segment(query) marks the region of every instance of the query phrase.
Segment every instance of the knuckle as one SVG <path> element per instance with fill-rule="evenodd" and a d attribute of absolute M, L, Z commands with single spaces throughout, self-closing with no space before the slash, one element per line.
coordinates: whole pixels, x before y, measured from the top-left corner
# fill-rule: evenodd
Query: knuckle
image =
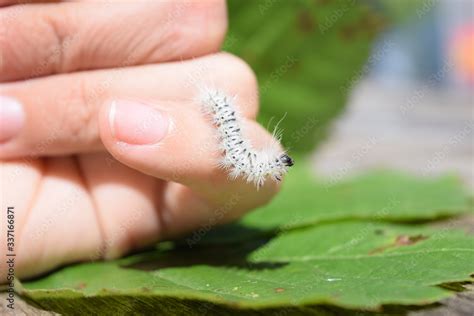
<path fill-rule="evenodd" d="M 227 20 L 226 5 L 223 0 L 218 0 L 214 1 L 199 1 L 176 3 L 170 7 L 170 15 L 173 23 L 171 24 L 169 37 L 179 46 L 192 48 L 194 55 L 202 55 L 218 51 L 224 40 L 228 25 Z"/>
<path fill-rule="evenodd" d="M 0 70 L 1 68 L 0 76 L 2 80 L 19 79 L 25 80 L 42 75 L 47 74 L 49 70 L 48 67 L 49 47 L 38 47 L 32 43 L 31 38 L 42 33 L 37 41 L 42 43 L 47 41 L 51 35 L 43 25 L 39 25 L 35 29 L 31 29 L 28 24 L 24 22 L 27 16 L 24 11 L 13 8 L 5 8 L 5 11 L 0 11 Z M 30 54 L 34 50 L 34 57 Z"/>
<path fill-rule="evenodd" d="M 78 78 L 66 94 L 59 98 L 58 103 L 59 108 L 63 108 L 64 112 L 61 127 L 61 131 L 68 131 L 65 133 L 66 139 L 70 142 L 77 142 L 83 145 L 86 144 L 91 144 L 96 138 L 96 130 L 95 126 L 96 122 L 96 115 L 95 106 L 87 97 L 87 85 L 85 80 Z"/>
<path fill-rule="evenodd" d="M 42 17 L 45 23 L 48 27 L 52 38 L 49 42 L 51 43 L 50 51 L 50 55 L 48 59 L 49 64 L 52 72 L 59 73 L 67 71 L 70 66 L 71 61 L 66 52 L 67 47 L 70 43 L 70 39 L 68 36 L 69 30 L 69 26 L 71 22 L 70 14 L 66 9 L 63 14 L 62 18 L 56 18 L 55 16 L 45 15 Z"/>
<path fill-rule="evenodd" d="M 0 66 L 1 70 L 0 75 L 1 80 L 18 79 L 24 80 L 41 76 L 48 75 L 55 72 L 61 72 L 67 63 L 64 59 L 65 42 L 67 44 L 67 35 L 70 29 L 71 19 L 67 16 L 54 14 L 46 10 L 39 9 L 37 12 L 28 6 L 13 6 L 0 10 L 0 19 L 1 23 L 0 32 L 0 48 L 1 54 Z"/>
<path fill-rule="evenodd" d="M 0 78 L 3 80 L 8 78 L 11 72 L 13 72 L 21 66 L 18 62 L 21 58 L 20 46 L 27 42 L 27 35 L 24 31 L 19 22 L 21 16 L 19 11 L 17 12 L 11 8 L 5 8 L 0 11 Z"/>

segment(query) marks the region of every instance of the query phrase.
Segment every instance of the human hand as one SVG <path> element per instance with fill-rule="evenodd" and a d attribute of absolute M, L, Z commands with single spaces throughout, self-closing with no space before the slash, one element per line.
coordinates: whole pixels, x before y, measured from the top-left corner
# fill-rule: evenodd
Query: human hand
<path fill-rule="evenodd" d="M 242 180 L 229 180 L 226 172 L 216 167 L 219 155 L 212 124 L 203 116 L 195 99 L 199 85 L 215 86 L 231 95 L 238 95 L 238 105 L 244 118 L 245 133 L 256 147 L 269 141 L 271 136 L 255 122 L 258 104 L 257 84 L 253 73 L 245 63 L 229 54 L 216 53 L 225 35 L 226 25 L 225 4 L 221 1 L 178 3 L 174 2 L 83 3 L 32 4 L 0 8 L 0 20 L 4 17 L 4 31 L 0 38 L 0 49 L 3 55 L 3 67 L 0 73 L 1 116 L 0 127 L 0 165 L 2 184 L 1 208 L 4 215 L 9 205 L 15 208 L 15 229 L 16 275 L 21 278 L 32 277 L 68 263 L 103 258 L 115 258 L 133 250 L 148 246 L 159 240 L 172 238 L 200 227 L 206 228 L 238 218 L 247 211 L 265 203 L 276 193 L 279 186 L 270 180 L 259 190 Z M 0 241 L 1 256 L 5 257 L 6 241 L 4 237 Z M 6 216 L 2 216 L 0 223 L 6 228 Z M 0 278 L 4 279 L 6 270 L 2 266 Z"/>

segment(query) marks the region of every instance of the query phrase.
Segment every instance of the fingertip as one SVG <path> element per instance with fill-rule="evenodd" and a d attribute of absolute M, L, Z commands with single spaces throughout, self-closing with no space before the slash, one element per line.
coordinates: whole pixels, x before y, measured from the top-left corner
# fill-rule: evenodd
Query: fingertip
<path fill-rule="evenodd" d="M 124 100 L 112 100 L 108 106 L 106 115 L 107 119 L 108 128 L 110 132 L 110 136 L 119 142 L 123 142 L 132 145 L 149 145 L 159 143 L 167 135 L 170 124 L 168 115 L 164 112 L 149 104 L 139 102 Z"/>
<path fill-rule="evenodd" d="M 17 99 L 10 97 L 4 96 L 0 96 L 0 144 L 3 144 L 9 141 L 19 134 L 25 122 L 25 115 L 23 107 L 21 103 Z"/>
<path fill-rule="evenodd" d="M 161 164 L 157 162 L 157 157 L 163 156 L 162 149 L 164 140 L 173 126 L 170 114 L 165 110 L 154 104 L 138 101 L 114 99 L 106 101 L 100 109 L 99 114 L 99 133 L 102 143 L 109 153 L 122 163 L 132 168 L 147 174 L 160 178 L 166 179 L 166 175 L 163 173 Z"/>

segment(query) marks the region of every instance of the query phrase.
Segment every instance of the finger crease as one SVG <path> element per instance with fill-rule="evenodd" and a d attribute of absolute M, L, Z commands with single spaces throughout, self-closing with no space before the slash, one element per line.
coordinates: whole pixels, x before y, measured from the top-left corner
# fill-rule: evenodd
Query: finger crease
<path fill-rule="evenodd" d="M 53 18 L 47 19 L 47 23 L 51 29 L 53 34 L 56 41 L 53 51 L 50 58 L 53 59 L 47 62 L 52 63 L 52 67 L 54 68 L 54 72 L 57 73 L 63 72 L 64 68 L 64 57 L 65 41 L 66 37 L 63 33 L 62 29 Z"/>
<path fill-rule="evenodd" d="M 25 219 L 23 227 L 26 228 L 28 224 L 29 218 L 32 212 L 32 210 L 36 204 L 39 198 L 43 185 L 44 174 L 46 173 L 48 158 L 45 158 L 44 162 L 41 160 L 39 160 L 40 167 L 39 169 L 40 173 L 38 183 L 34 190 L 29 202 L 27 204 Z M 19 247 L 23 239 L 22 235 L 24 231 L 28 231 L 26 229 L 22 229 L 24 230 L 19 234 L 20 236 L 18 243 Z M 30 164 L 25 159 L 25 165 L 26 165 Z M 20 249 L 20 247 L 17 248 Z"/>
<path fill-rule="evenodd" d="M 96 200 L 92 191 L 91 186 L 85 175 L 85 171 L 78 157 L 74 155 L 73 160 L 77 167 L 79 177 L 81 182 L 87 193 L 91 198 L 92 208 L 96 219 L 97 225 L 99 229 L 100 239 L 98 250 L 99 258 L 105 258 L 107 251 L 107 246 L 105 240 L 105 229 L 102 223 L 101 217 L 99 211 L 98 204 Z"/>

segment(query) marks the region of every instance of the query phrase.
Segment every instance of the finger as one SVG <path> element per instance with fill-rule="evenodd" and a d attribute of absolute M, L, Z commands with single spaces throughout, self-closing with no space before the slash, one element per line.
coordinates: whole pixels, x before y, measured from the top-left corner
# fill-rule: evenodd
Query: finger
<path fill-rule="evenodd" d="M 62 0 L 0 0 L 0 7 L 12 5 L 24 5 L 34 3 L 40 3 L 59 2 Z"/>
<path fill-rule="evenodd" d="M 161 237 L 161 220 L 159 211 L 162 204 L 162 197 L 161 190 L 164 185 L 164 181 L 158 181 L 139 172 L 129 168 L 118 162 L 108 153 L 103 152 L 81 155 L 77 159 L 84 179 L 87 179 L 87 186 L 93 199 L 98 221 L 102 232 L 103 241 L 90 256 L 91 259 L 99 257 L 104 258 L 116 258 L 134 249 L 139 249 L 152 244 Z"/>
<path fill-rule="evenodd" d="M 2 210 L 1 214 L 0 223 L 1 227 L 8 230 L 17 237 L 21 236 L 33 199 L 36 194 L 36 190 L 41 180 L 41 171 L 43 168 L 41 161 L 37 159 L 28 159 L 30 160 L 6 161 L 0 161 L 0 178 L 1 184 L 0 205 Z M 7 262 L 3 260 L 0 263 L 0 284 L 5 283 L 8 270 Z M 7 258 L 7 253 L 11 253 L 7 247 L 7 238 L 0 238 L 0 254 L 3 258 Z M 2 229 L 4 236 L 8 236 L 7 231 Z M 17 250 L 14 244 L 13 253 Z M 13 220 L 9 224 L 8 220 Z"/>
<path fill-rule="evenodd" d="M 0 49 L 1 55 L 0 82 L 25 79 L 57 73 L 112 67 L 122 67 L 150 63 L 186 59 L 217 51 L 224 37 L 227 24 L 225 2 L 221 0 L 209 0 L 205 1 L 176 1 L 101 2 L 42 4 L 6 7 L 0 10 L 0 21 L 2 21 L 2 31 L 0 35 Z"/>
<path fill-rule="evenodd" d="M 243 115 L 249 118 L 255 118 L 257 111 L 257 94 L 255 77 L 246 64 L 229 54 L 222 53 L 186 61 L 126 68 L 122 70 L 108 70 L 61 75 L 21 82 L 0 85 L 0 110 L 0 143 L 0 158 L 11 158 L 32 155 L 54 155 L 96 151 L 104 148 L 99 137 L 97 121 L 98 109 L 106 100 L 115 99 L 148 100 L 165 108 L 185 109 L 190 107 L 199 108 L 195 101 L 198 91 L 197 85 L 216 85 L 231 95 L 235 94 L 239 96 L 239 105 Z"/>
<path fill-rule="evenodd" d="M 2 204 L 4 197 L 7 205 L 14 206 L 16 211 L 15 234 L 16 238 L 15 251 L 17 258 L 16 265 L 17 277 L 30 277 L 38 273 L 38 269 L 49 270 L 57 266 L 61 263 L 68 263 L 87 258 L 93 251 L 101 238 L 93 208 L 93 204 L 86 190 L 81 184 L 81 176 L 76 172 L 74 161 L 70 158 L 53 158 L 45 161 L 25 161 L 1 162 L 3 178 L 12 180 L 4 187 L 2 185 Z M 16 198 L 19 192 L 24 193 L 21 200 Z M 2 266 L 1 272 L 5 271 Z"/>
<path fill-rule="evenodd" d="M 176 181 L 190 186 L 193 181 L 205 178 L 209 181 L 223 182 L 225 178 L 221 172 L 215 173 L 219 155 L 219 144 L 216 138 L 216 132 L 212 123 L 197 106 L 185 107 L 177 105 L 172 107 L 163 107 L 158 104 L 146 103 L 119 100 L 110 102 L 104 106 L 99 117 L 99 124 L 102 140 L 107 150 L 122 162 L 129 159 L 134 160 L 133 168 L 168 181 Z M 269 142 L 270 136 L 258 123 L 244 119 L 242 123 L 244 132 L 253 138 L 256 146 L 261 147 Z M 164 168 L 157 171 L 158 166 Z"/>
<path fill-rule="evenodd" d="M 248 183 L 243 179 L 230 179 L 227 171 L 218 166 L 221 156 L 214 126 L 202 113 L 198 107 L 180 107 L 162 108 L 158 105 L 133 103 L 128 101 L 115 101 L 102 108 L 99 119 L 101 138 L 108 151 L 119 161 L 128 166 L 141 172 L 170 182 L 165 193 L 162 231 L 164 236 L 172 236 L 195 228 L 207 222 L 214 212 L 224 212 L 215 222 L 224 222 L 237 218 L 244 212 L 266 203 L 276 192 L 278 185 L 273 181 L 267 181 L 264 186 L 258 190 L 253 183 Z M 243 119 L 242 130 L 255 148 L 261 148 L 272 141 L 272 136 L 255 121 Z"/>

